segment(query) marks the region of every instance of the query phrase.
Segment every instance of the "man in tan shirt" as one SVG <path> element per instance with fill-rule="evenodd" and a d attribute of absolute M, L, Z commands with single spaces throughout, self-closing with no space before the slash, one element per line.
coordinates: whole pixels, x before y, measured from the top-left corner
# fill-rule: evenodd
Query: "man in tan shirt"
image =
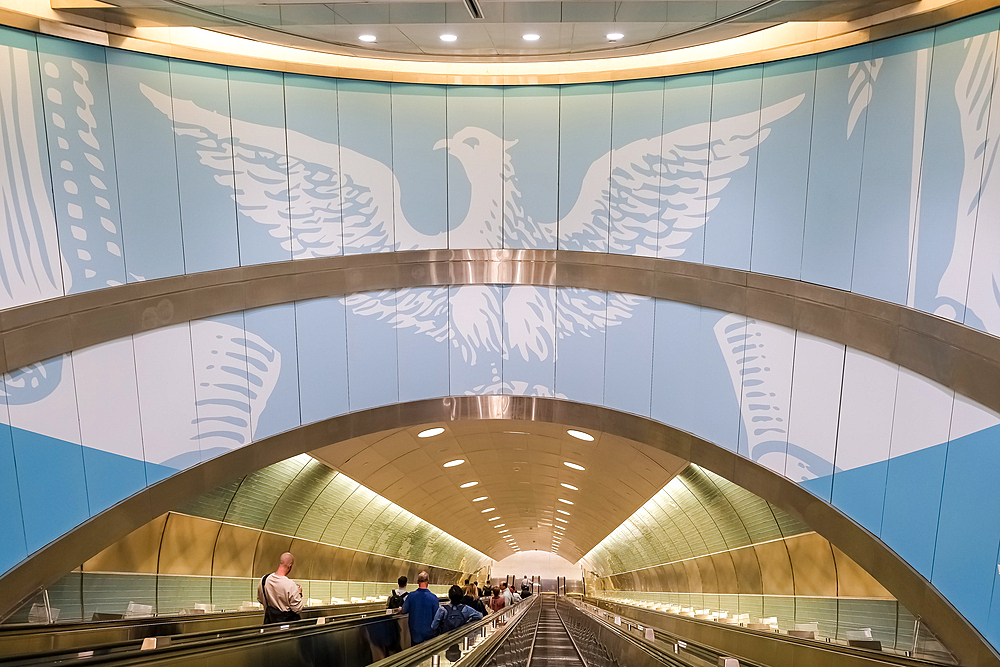
<path fill-rule="evenodd" d="M 294 564 L 294 556 L 287 551 L 280 556 L 278 568 L 275 572 L 264 576 L 258 589 L 257 599 L 265 607 L 264 624 L 283 623 L 300 620 L 299 613 L 303 607 L 302 590 L 295 582 L 288 578 Z"/>

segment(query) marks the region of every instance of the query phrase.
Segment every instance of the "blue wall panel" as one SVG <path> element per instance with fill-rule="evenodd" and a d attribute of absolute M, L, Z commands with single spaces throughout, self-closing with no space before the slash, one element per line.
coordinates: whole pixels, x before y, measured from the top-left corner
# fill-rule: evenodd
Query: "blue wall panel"
<path fill-rule="evenodd" d="M 606 252 L 608 245 L 608 218 L 611 147 L 612 83 L 598 83 L 560 87 L 559 195 L 559 248 L 567 250 L 584 250 Z"/>
<path fill-rule="evenodd" d="M 117 188 L 117 180 L 105 48 L 39 36 L 38 45 L 49 152 L 59 158 L 53 169 L 55 211 L 61 252 L 71 276 L 64 275 L 67 293 L 78 293 L 125 283 L 125 270 Z"/>
<path fill-rule="evenodd" d="M 246 334 L 248 386 L 252 399 L 267 395 L 265 400 L 251 400 L 251 420 L 253 439 L 261 439 L 296 427 L 301 424 L 300 417 L 296 317 L 294 304 L 285 304 L 246 311 L 244 322 Z"/>
<path fill-rule="evenodd" d="M 337 87 L 336 80 L 285 74 L 284 81 L 287 150 L 289 155 L 288 177 L 291 224 L 292 252 L 294 259 L 343 254 L 342 202 L 341 197 L 343 175 L 340 156 Z"/>
<path fill-rule="evenodd" d="M 805 58 L 764 65 L 761 99 L 762 109 L 804 96 L 797 107 L 779 122 L 759 147 L 750 268 L 754 271 L 795 279 L 800 278 L 813 113 L 816 66 L 816 58 Z"/>
<path fill-rule="evenodd" d="M 233 135 L 238 143 L 234 158 L 238 229 L 241 266 L 290 260 L 289 191 L 283 79 L 282 74 L 230 67 L 228 71 Z"/>
<path fill-rule="evenodd" d="M 396 304 L 397 327 L 396 332 L 397 353 L 404 362 L 399 364 L 399 401 L 412 401 L 449 395 L 449 304 L 447 287 L 433 288 L 413 288 L 399 294 Z"/>
<path fill-rule="evenodd" d="M 556 309 L 557 329 L 555 376 L 555 393 L 575 401 L 600 405 L 604 398 L 604 369 L 608 307 L 608 293 L 591 290 L 568 288 L 558 288 Z"/>
<path fill-rule="evenodd" d="M 346 307 L 342 299 L 326 298 L 295 303 L 298 362 L 299 393 L 301 406 L 301 422 L 306 424 L 347 413 L 350 408 L 348 398 L 348 371 L 346 342 L 347 338 Z"/>
<path fill-rule="evenodd" d="M 396 316 L 396 295 L 391 292 L 369 292 L 352 295 L 345 299 L 347 305 L 348 381 L 351 412 L 394 403 L 398 400 L 397 352 L 395 331 L 391 327 L 378 325 L 383 321 L 392 321 Z"/>
<path fill-rule="evenodd" d="M 612 142 L 609 237 L 609 249 L 611 253 L 657 257 L 660 227 L 660 171 L 659 166 L 662 143 L 664 79 L 645 80 L 614 83 L 611 137 Z"/>
<path fill-rule="evenodd" d="M 628 314 L 621 317 L 619 325 L 608 327 L 605 360 L 605 404 L 616 409 L 645 416 L 649 416 L 652 378 L 653 337 L 648 334 L 652 331 L 655 311 L 655 300 L 643 297 L 633 297 Z M 609 293 L 609 307 L 620 295 Z M 640 330 L 645 334 L 637 335 Z"/>
<path fill-rule="evenodd" d="M 519 248 L 555 249 L 557 242 L 558 170 L 560 137 L 559 128 L 560 112 L 559 88 L 542 86 L 505 87 L 504 100 L 505 181 L 504 194 L 504 248 Z"/>
<path fill-rule="evenodd" d="M 115 130 L 114 143 L 125 258 L 126 280 L 131 281 L 178 275 L 185 273 L 176 159 L 174 148 L 174 133 L 170 118 L 156 109 L 142 92 L 142 87 L 150 87 L 166 95 L 170 94 L 169 62 L 165 59 L 115 50 L 107 50 L 108 78 L 111 102 L 111 112 Z"/>
<path fill-rule="evenodd" d="M 710 196 L 705 235 L 705 264 L 749 270 L 753 222 L 754 200 L 758 153 L 755 145 L 757 140 L 747 141 L 746 137 L 756 137 L 760 129 L 763 66 L 751 66 L 743 68 L 716 72 L 713 81 L 711 141 L 722 145 L 710 154 L 708 169 L 710 183 L 718 183 L 711 191 L 718 192 L 716 205 Z"/>
<path fill-rule="evenodd" d="M 861 173 L 869 106 L 882 61 L 874 62 L 871 57 L 872 45 L 862 45 L 849 49 L 818 55 L 817 62 L 813 127 L 811 141 L 801 275 L 802 280 L 842 289 L 850 289 L 853 270 L 861 180 Z"/>
<path fill-rule="evenodd" d="M 934 32 L 924 32 L 874 44 L 872 59 L 881 63 L 878 78 L 868 108 L 852 289 L 861 294 L 900 304 L 906 303 L 913 236 L 916 228 L 920 165 L 925 127 L 928 83 L 930 71 L 930 53 Z"/>
<path fill-rule="evenodd" d="M 178 182 L 180 190 L 181 216 L 186 269 L 189 273 L 239 266 L 239 254 L 232 154 L 232 132 L 229 115 L 228 73 L 225 68 L 204 64 L 172 60 L 170 64 L 172 106 L 171 99 L 151 92 L 146 93 L 153 105 L 163 114 L 171 117 L 174 124 Z"/>
<path fill-rule="evenodd" d="M 392 88 L 392 116 L 393 172 L 398 182 L 399 209 L 395 212 L 395 235 L 398 250 L 441 248 L 447 248 L 448 212 L 448 156 L 445 143 L 447 136 L 447 88 L 440 86 L 401 84 L 393 83 Z"/>

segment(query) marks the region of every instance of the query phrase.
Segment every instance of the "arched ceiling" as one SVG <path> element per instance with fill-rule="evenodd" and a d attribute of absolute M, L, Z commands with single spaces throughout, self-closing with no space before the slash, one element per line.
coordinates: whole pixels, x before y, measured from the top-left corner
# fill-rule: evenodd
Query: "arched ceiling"
<path fill-rule="evenodd" d="M 233 2 L 214 0 L 53 0 L 52 6 L 129 26 L 160 25 L 203 27 L 223 33 L 269 43 L 334 53 L 429 59 L 509 59 L 582 58 L 653 53 L 729 39 L 787 22 L 845 22 L 870 16 L 910 3 L 915 0 L 627 0 L 622 3 L 598 0 L 455 0 L 442 2 L 415 0 L 328 1 L 312 0 L 240 0 Z M 534 42 L 524 39 L 526 33 L 539 36 Z M 454 41 L 443 41 L 441 35 L 454 35 Z M 622 36 L 612 41 L 607 35 L 618 33 Z M 361 36 L 370 36 L 374 41 L 362 41 Z"/>
<path fill-rule="evenodd" d="M 586 431 L 592 442 L 571 437 L 564 426 L 527 421 L 484 420 L 475 422 L 430 424 L 380 433 L 316 450 L 311 455 L 498 561 L 518 550 L 552 550 L 574 563 L 654 495 L 687 464 L 683 460 L 661 450 L 600 431 Z M 421 438 L 418 433 L 434 426 L 444 429 L 439 435 Z M 445 468 L 444 464 L 458 460 L 463 463 Z"/>

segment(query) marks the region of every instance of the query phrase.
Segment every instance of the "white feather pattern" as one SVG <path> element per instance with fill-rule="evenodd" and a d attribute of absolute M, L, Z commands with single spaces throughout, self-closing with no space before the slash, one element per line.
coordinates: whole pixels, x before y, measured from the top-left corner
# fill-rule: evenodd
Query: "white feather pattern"
<path fill-rule="evenodd" d="M 263 226 L 298 258 L 328 255 L 342 243 L 346 251 L 377 252 L 395 249 L 391 240 L 395 214 L 400 216 L 399 185 L 390 169 L 380 162 L 344 147 L 310 138 L 293 131 L 246 122 L 203 109 L 190 101 L 176 100 L 140 83 L 141 90 L 154 106 L 173 121 L 176 135 L 195 140 L 200 161 L 217 172 L 216 181 L 231 190 L 232 197 L 240 202 L 242 213 Z M 434 238 L 410 230 L 406 242 L 396 249 L 405 250 L 433 242 Z M 338 157 L 353 166 L 350 174 L 341 174 L 336 166 Z M 237 190 L 235 180 L 253 182 L 256 187 Z M 286 131 L 289 144 L 301 147 L 295 154 L 286 156 Z M 400 224 L 410 227 L 403 219 Z"/>
<path fill-rule="evenodd" d="M 583 188 L 576 204 L 559 223 L 559 234 L 572 248 L 601 251 L 605 233 L 603 226 L 610 221 L 611 249 L 616 252 L 674 257 L 684 254 L 680 245 L 690 237 L 693 230 L 704 225 L 708 214 L 718 205 L 720 194 L 729 182 L 729 176 L 747 164 L 750 152 L 768 137 L 771 124 L 798 108 L 805 96 L 800 95 L 761 110 L 704 124 L 696 124 L 656 137 L 638 140 L 614 150 L 593 163 L 585 176 Z M 611 174 L 609 193 L 606 174 L 610 164 L 617 165 Z"/>

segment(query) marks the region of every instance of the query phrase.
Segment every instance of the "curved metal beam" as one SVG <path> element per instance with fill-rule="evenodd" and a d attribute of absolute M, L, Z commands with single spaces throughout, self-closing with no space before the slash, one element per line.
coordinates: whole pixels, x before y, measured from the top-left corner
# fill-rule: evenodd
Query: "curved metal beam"
<path fill-rule="evenodd" d="M 585 252 L 546 250 L 435 250 L 396 252 L 313 259 L 235 268 L 129 284 L 0 311 L 0 371 L 9 371 L 88 346 L 169 325 L 231 312 L 315 298 L 394 288 L 494 283 L 585 288 L 661 298 L 743 315 L 784 326 L 849 346 L 897 364 L 943 385 L 1000 413 L 1000 338 L 920 311 L 837 289 L 754 273 L 672 260 Z"/>
<path fill-rule="evenodd" d="M 226 482 L 295 455 L 368 434 L 426 424 L 490 419 L 535 421 L 601 431 L 656 447 L 714 472 L 792 514 L 843 551 L 884 586 L 913 614 L 919 616 L 964 665 L 1000 667 L 1000 656 L 968 621 L 928 582 L 881 541 L 833 507 L 791 481 L 758 464 L 690 434 L 649 419 L 601 407 L 557 399 L 515 396 L 463 396 L 404 403 L 353 413 L 308 425 L 253 443 L 186 470 L 149 487 L 109 509 L 51 543 L 0 578 L 0 616 L 5 615 L 43 587 L 139 527 L 191 498 Z"/>

